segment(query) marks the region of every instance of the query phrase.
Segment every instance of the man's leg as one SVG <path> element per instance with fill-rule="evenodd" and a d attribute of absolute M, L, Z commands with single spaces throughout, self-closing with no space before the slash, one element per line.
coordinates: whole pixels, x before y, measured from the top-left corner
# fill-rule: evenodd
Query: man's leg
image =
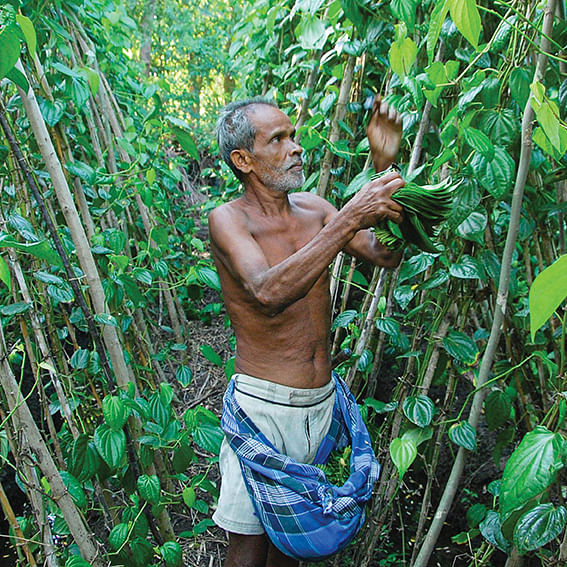
<path fill-rule="evenodd" d="M 269 546 L 268 555 L 266 563 L 266 567 L 298 567 L 299 563 L 300 562 L 284 554 L 277 548 L 272 544 L 270 542 Z"/>
<path fill-rule="evenodd" d="M 269 541 L 265 534 L 257 535 L 244 535 L 228 532 L 229 540 L 229 545 L 225 562 L 223 567 L 266 567 L 266 563 L 268 552 Z M 284 563 L 282 567 L 288 567 Z"/>

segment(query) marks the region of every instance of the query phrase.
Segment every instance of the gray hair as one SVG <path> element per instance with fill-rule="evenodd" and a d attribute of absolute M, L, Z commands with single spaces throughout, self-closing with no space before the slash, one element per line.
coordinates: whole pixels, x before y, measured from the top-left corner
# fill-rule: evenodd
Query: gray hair
<path fill-rule="evenodd" d="M 252 152 L 257 132 L 253 124 L 250 122 L 248 114 L 251 106 L 258 105 L 266 105 L 278 108 L 274 101 L 265 99 L 261 97 L 255 97 L 244 100 L 233 102 L 227 105 L 221 110 L 216 129 L 220 155 L 234 173 L 238 179 L 241 179 L 242 172 L 235 167 L 230 157 L 233 150 L 238 149 L 245 149 Z"/>

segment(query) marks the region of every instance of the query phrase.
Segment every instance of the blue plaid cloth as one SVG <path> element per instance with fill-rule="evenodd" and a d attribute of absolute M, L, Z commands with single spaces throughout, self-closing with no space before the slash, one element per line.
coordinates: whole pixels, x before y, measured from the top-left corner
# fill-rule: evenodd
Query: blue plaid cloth
<path fill-rule="evenodd" d="M 373 487 L 378 478 L 380 468 L 372 449 L 370 438 L 356 402 L 344 381 L 338 375 L 332 374 L 336 384 L 336 395 L 330 429 L 320 446 L 314 460 L 314 464 L 325 464 L 334 448 L 340 449 L 351 443 L 350 476 L 344 486 L 335 486 L 328 481 L 324 472 L 312 464 L 302 464 L 279 452 L 240 407 L 234 396 L 234 379 L 230 383 L 225 394 L 221 424 L 230 445 L 239 458 L 245 483 L 260 520 L 272 543 L 286 555 L 302 561 L 316 561 L 338 552 L 352 540 L 364 523 L 366 502 L 370 499 Z"/>

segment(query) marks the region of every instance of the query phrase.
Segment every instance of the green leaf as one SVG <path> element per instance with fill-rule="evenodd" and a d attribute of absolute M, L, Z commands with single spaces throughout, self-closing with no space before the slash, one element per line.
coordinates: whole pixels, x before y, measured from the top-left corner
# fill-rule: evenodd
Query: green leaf
<path fill-rule="evenodd" d="M 390 8 L 393 14 L 396 18 L 405 22 L 409 31 L 412 32 L 415 24 L 415 20 L 418 2 L 418 0 L 391 0 L 390 4 Z"/>
<path fill-rule="evenodd" d="M 84 511 L 87 507 L 88 501 L 80 482 L 68 471 L 59 471 L 62 480 L 67 490 L 73 501 L 77 507 Z"/>
<path fill-rule="evenodd" d="M 220 448 L 224 437 L 224 433 L 220 426 L 220 425 L 207 422 L 200 422 L 192 433 L 194 442 L 205 450 L 216 455 L 220 454 Z"/>
<path fill-rule="evenodd" d="M 68 77 L 66 81 L 66 91 L 73 101 L 77 111 L 82 109 L 83 107 L 89 99 L 90 95 L 90 89 L 87 81 L 83 77 L 77 76 Z"/>
<path fill-rule="evenodd" d="M 457 234 L 461 237 L 468 240 L 476 242 L 482 245 L 484 242 L 484 232 L 488 223 L 488 219 L 486 214 L 477 211 L 470 214 L 456 229 Z"/>
<path fill-rule="evenodd" d="M 173 468 L 176 473 L 185 473 L 190 465 L 195 461 L 196 457 L 195 453 L 191 447 L 186 441 L 182 441 L 175 451 L 173 456 L 172 463 Z"/>
<path fill-rule="evenodd" d="M 315 16 L 304 15 L 296 30 L 296 34 L 298 37 L 299 43 L 304 50 L 311 50 L 322 49 L 325 44 L 327 36 L 326 31 L 326 26 L 324 22 Z"/>
<path fill-rule="evenodd" d="M 417 456 L 417 448 L 414 442 L 410 439 L 396 438 L 391 441 L 389 450 L 392 460 L 398 471 L 400 478 L 402 478 Z"/>
<path fill-rule="evenodd" d="M 553 314 L 567 296 L 567 255 L 563 255 L 550 266 L 545 269 L 535 278 L 529 292 L 530 328 L 532 342 L 534 341 L 536 332 Z"/>
<path fill-rule="evenodd" d="M 19 87 L 26 93 L 29 91 L 29 84 L 26 77 L 20 70 L 14 67 L 6 74 L 6 78 L 10 80 Z"/>
<path fill-rule="evenodd" d="M 223 360 L 210 345 L 205 344 L 200 346 L 200 350 L 203 356 L 208 360 L 217 366 L 222 367 L 223 365 Z"/>
<path fill-rule="evenodd" d="M 196 495 L 195 490 L 192 486 L 186 486 L 183 491 L 182 493 L 182 497 L 185 504 L 188 508 L 192 508 L 195 503 L 196 499 Z"/>
<path fill-rule="evenodd" d="M 500 199 L 506 195 L 512 184 L 514 178 L 515 166 L 514 160 L 504 148 L 495 146 L 493 159 L 489 160 L 479 153 L 475 153 L 471 162 L 471 166 L 481 185 L 486 190 L 496 199 Z"/>
<path fill-rule="evenodd" d="M 180 567 L 183 563 L 183 557 L 182 550 L 180 546 L 177 542 L 169 541 L 163 544 L 160 548 L 160 553 L 164 561 L 166 567 Z"/>
<path fill-rule="evenodd" d="M 514 530 L 513 541 L 520 554 L 524 554 L 537 549 L 545 545 L 560 535 L 566 525 L 567 519 L 567 510 L 562 506 L 555 507 L 553 503 L 546 503 L 537 506 L 525 513 L 519 520 Z"/>
<path fill-rule="evenodd" d="M 117 396 L 106 395 L 103 400 L 102 405 L 102 409 L 105 422 L 113 431 L 121 431 L 128 418 L 129 411 L 123 401 Z"/>
<path fill-rule="evenodd" d="M 9 291 L 11 291 L 11 276 L 9 268 L 6 262 L 2 256 L 0 256 L 0 280 L 5 284 Z"/>
<path fill-rule="evenodd" d="M 114 551 L 118 550 L 124 546 L 128 539 L 129 529 L 129 525 L 126 523 L 120 523 L 113 527 L 109 534 L 108 540 L 110 549 Z"/>
<path fill-rule="evenodd" d="M 398 76 L 402 78 L 408 75 L 411 68 L 417 57 L 417 44 L 410 38 L 406 38 L 399 41 L 393 42 L 389 51 L 389 59 L 391 68 Z"/>
<path fill-rule="evenodd" d="M 5 235 L 1 235 L 0 238 L 0 247 L 8 247 L 28 253 L 40 259 L 44 260 L 49 264 L 53 266 L 62 267 L 62 261 L 58 254 L 54 251 L 46 240 L 42 240 L 38 242 L 22 243 L 16 242 Z"/>
<path fill-rule="evenodd" d="M 80 556 L 78 555 L 72 555 L 67 558 L 67 559 L 64 567 L 92 567 L 92 564 L 87 561 Z"/>
<path fill-rule="evenodd" d="M 18 302 L 8 305 L 4 306 L 0 308 L 0 314 L 6 317 L 24 313 L 31 309 L 31 304 L 23 302 Z"/>
<path fill-rule="evenodd" d="M 474 340 L 462 332 L 456 331 L 450 331 L 447 336 L 443 339 L 442 344 L 447 353 L 459 362 L 469 366 L 476 364 L 480 355 L 479 350 Z"/>
<path fill-rule="evenodd" d="M 87 349 L 80 349 L 75 351 L 70 360 L 70 364 L 72 368 L 77 369 L 83 369 L 87 367 L 89 361 L 90 351 Z"/>
<path fill-rule="evenodd" d="M 420 395 L 416 396 L 410 396 L 405 399 L 403 405 L 403 412 L 410 421 L 421 428 L 428 426 L 430 424 L 433 417 L 434 409 L 434 404 L 431 399 L 424 395 Z"/>
<path fill-rule="evenodd" d="M 159 478 L 155 475 L 146 475 L 144 474 L 139 477 L 137 481 L 137 488 L 141 498 L 154 505 L 159 503 L 161 488 Z"/>
<path fill-rule="evenodd" d="M 118 322 L 117 321 L 115 317 L 107 313 L 101 313 L 99 314 L 95 314 L 93 317 L 94 320 L 100 324 L 113 326 L 119 328 Z"/>
<path fill-rule="evenodd" d="M 469 126 L 465 128 L 463 133 L 465 141 L 474 149 L 479 152 L 488 160 L 492 160 L 494 156 L 494 147 L 488 136 L 483 132 L 473 127 Z"/>
<path fill-rule="evenodd" d="M 100 463 L 98 456 L 88 436 L 81 434 L 78 438 L 73 441 L 69 465 L 69 470 L 81 483 L 91 479 L 97 471 Z"/>
<path fill-rule="evenodd" d="M 213 268 L 206 266 L 195 266 L 195 274 L 199 282 L 217 291 L 221 292 L 220 281 L 217 272 Z"/>
<path fill-rule="evenodd" d="M 444 22 L 449 9 L 449 0 L 436 0 L 435 6 L 430 16 L 426 42 L 428 59 L 429 63 L 433 61 L 436 45 Z"/>
<path fill-rule="evenodd" d="M 434 263 L 436 257 L 431 254 L 423 252 L 403 262 L 399 273 L 398 282 L 402 283 L 402 282 L 415 276 L 425 271 Z"/>
<path fill-rule="evenodd" d="M 503 517 L 507 517 L 512 512 L 520 508 L 531 499 L 538 496 L 550 486 L 555 479 L 557 471 L 563 467 L 562 458 L 565 454 L 565 443 L 560 434 L 555 434 L 541 426 L 536 426 L 533 430 L 527 433 L 510 457 L 504 469 L 499 504 Z"/>
<path fill-rule="evenodd" d="M 170 126 L 170 130 L 177 140 L 182 148 L 189 156 L 195 160 L 200 160 L 200 157 L 198 149 L 192 137 L 188 132 L 183 129 L 176 126 Z"/>
<path fill-rule="evenodd" d="M 448 432 L 448 436 L 453 443 L 470 451 L 476 451 L 476 430 L 465 420 L 462 421 L 451 426 Z"/>
<path fill-rule="evenodd" d="M 484 409 L 486 421 L 489 429 L 494 431 L 499 427 L 507 422 L 511 414 L 512 406 L 510 399 L 505 393 L 499 390 L 494 390 L 488 394 L 484 402 Z"/>
<path fill-rule="evenodd" d="M 475 49 L 478 49 L 478 44 L 480 33 L 482 28 L 480 15 L 475 0 L 449 0 L 449 6 L 451 17 L 457 28 L 466 39 L 472 44 Z"/>
<path fill-rule="evenodd" d="M 479 526 L 480 532 L 486 540 L 497 548 L 505 553 L 510 553 L 512 548 L 511 544 L 504 536 L 502 532 L 502 525 L 500 517 L 498 513 L 492 510 L 490 510 Z"/>
<path fill-rule="evenodd" d="M 351 310 L 347 310 L 339 314 L 332 323 L 331 330 L 332 332 L 338 328 L 345 328 L 358 316 L 358 312 L 352 308 Z"/>
<path fill-rule="evenodd" d="M 125 456 L 126 448 L 126 438 L 123 431 L 113 431 L 105 422 L 97 427 L 94 434 L 94 442 L 97 450 L 110 469 L 114 470 L 119 466 Z"/>
<path fill-rule="evenodd" d="M 515 67 L 511 72 L 509 80 L 510 94 L 522 109 L 524 109 L 530 94 L 530 85 L 533 74 L 533 70 L 531 71 L 523 67 Z"/>
<path fill-rule="evenodd" d="M 191 369 L 187 366 L 181 364 L 176 371 L 176 378 L 183 387 L 187 387 L 191 383 L 193 376 Z"/>
<path fill-rule="evenodd" d="M 19 25 L 24 35 L 25 41 L 29 52 L 32 56 L 36 53 L 37 39 L 35 29 L 33 24 L 31 20 L 27 17 L 21 14 L 16 14 L 16 21 Z"/>
<path fill-rule="evenodd" d="M 451 276 L 461 279 L 484 279 L 484 273 L 481 265 L 473 258 L 467 255 L 463 255 L 460 261 L 451 265 L 449 269 L 449 272 Z"/>
<path fill-rule="evenodd" d="M 14 66 L 18 60 L 20 55 L 20 42 L 17 28 L 14 24 L 9 24 L 0 31 L 0 47 L 2 51 L 2 56 L 0 59 L 0 79 L 4 78 Z"/>

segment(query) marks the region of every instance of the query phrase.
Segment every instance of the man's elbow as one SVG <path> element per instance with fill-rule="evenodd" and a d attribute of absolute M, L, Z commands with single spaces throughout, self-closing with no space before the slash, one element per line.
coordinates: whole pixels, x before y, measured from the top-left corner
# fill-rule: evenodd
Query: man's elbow
<path fill-rule="evenodd" d="M 257 310 L 264 315 L 268 317 L 274 317 L 283 311 L 288 305 L 282 301 L 281 297 L 280 297 L 275 294 L 263 291 L 260 291 L 252 294 L 255 301 Z"/>
<path fill-rule="evenodd" d="M 402 252 L 390 252 L 384 252 L 381 256 L 377 265 L 387 268 L 395 268 L 399 266 L 401 262 L 403 257 Z"/>

